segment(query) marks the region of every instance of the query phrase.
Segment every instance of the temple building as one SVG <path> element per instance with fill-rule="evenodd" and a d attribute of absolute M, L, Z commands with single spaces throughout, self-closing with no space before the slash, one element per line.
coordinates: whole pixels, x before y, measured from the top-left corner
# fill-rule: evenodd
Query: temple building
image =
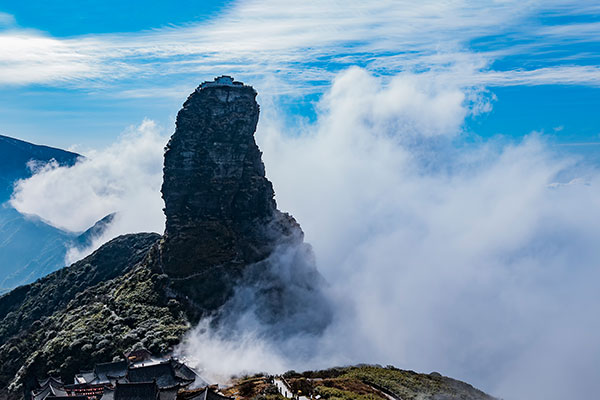
<path fill-rule="evenodd" d="M 243 86 L 245 85 L 241 82 L 235 81 L 233 77 L 227 75 L 224 75 L 217 77 L 212 81 L 206 81 L 201 84 L 198 88 L 197 91 L 206 87 L 217 86 Z"/>
<path fill-rule="evenodd" d="M 176 400 L 181 392 L 188 388 L 201 387 L 205 389 L 195 389 L 187 393 L 199 394 L 204 393 L 204 398 L 194 397 L 185 397 L 190 399 L 209 400 L 230 400 L 208 388 L 208 383 L 193 370 L 180 361 L 173 358 L 166 359 L 154 358 L 145 348 L 125 354 L 125 360 L 95 364 L 93 371 L 82 371 L 75 375 L 73 384 L 64 384 L 61 379 L 50 377 L 38 381 L 38 388 L 31 391 L 31 399 L 36 400 L 47 400 L 63 398 L 74 400 L 80 399 L 85 400 L 141 399 Z"/>

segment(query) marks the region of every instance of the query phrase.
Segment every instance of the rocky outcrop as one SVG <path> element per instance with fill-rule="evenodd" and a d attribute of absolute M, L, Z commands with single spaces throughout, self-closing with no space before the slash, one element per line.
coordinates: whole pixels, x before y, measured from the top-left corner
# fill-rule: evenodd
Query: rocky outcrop
<path fill-rule="evenodd" d="M 201 313 L 217 309 L 231 296 L 234 281 L 240 278 L 247 266 L 265 259 L 283 242 L 302 242 L 302 230 L 292 217 L 277 210 L 272 184 L 266 177 L 260 151 L 254 138 L 259 115 L 259 107 L 255 99 L 257 94 L 253 88 L 234 81 L 228 77 L 221 77 L 213 83 L 205 83 L 190 95 L 177 116 L 176 130 L 168 144 L 165 156 L 162 192 L 165 203 L 166 229 L 161 249 L 163 271 L 174 279 L 174 289 L 193 301 Z"/>

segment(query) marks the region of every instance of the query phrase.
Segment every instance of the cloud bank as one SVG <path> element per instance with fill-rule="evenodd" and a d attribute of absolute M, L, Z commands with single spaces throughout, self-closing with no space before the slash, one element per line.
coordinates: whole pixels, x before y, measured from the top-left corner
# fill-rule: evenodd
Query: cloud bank
<path fill-rule="evenodd" d="M 507 399 L 593 398 L 600 388 L 595 376 L 600 358 L 600 318 L 594 310 L 600 299 L 597 289 L 600 227 L 600 173 L 580 160 L 554 153 L 543 135 L 533 133 L 520 140 L 499 137 L 484 141 L 461 130 L 466 117 L 489 111 L 492 99 L 481 89 L 466 86 L 448 75 L 402 73 L 386 80 L 358 67 L 340 73 L 317 105 L 317 121 L 289 124 L 272 97 L 261 96 L 261 117 L 257 139 L 263 153 L 268 176 L 274 182 L 279 208 L 297 217 L 315 251 L 319 269 L 329 285 L 325 292 L 335 309 L 332 323 L 322 335 L 304 334 L 275 338 L 264 333 L 270 328 L 251 312 L 237 316 L 235 335 L 215 331 L 206 320 L 195 328 L 179 351 L 203 369 L 208 378 L 224 379 L 231 374 L 260 370 L 272 372 L 366 362 L 389 364 L 424 372 L 439 371 Z M 49 167 L 20 184 L 12 202 L 21 211 L 37 214 L 59 226 L 81 230 L 109 212 L 118 211 L 125 222 L 111 234 L 148 229 L 162 232 L 163 220 L 159 192 L 164 138 L 148 121 L 118 144 L 69 169 Z"/>
<path fill-rule="evenodd" d="M 200 325 L 181 351 L 216 380 L 229 374 L 260 370 L 277 372 L 363 362 L 395 365 L 424 372 L 436 371 L 465 380 L 495 395 L 508 399 L 591 398 L 599 388 L 593 367 L 600 361 L 600 341 L 595 337 L 600 321 L 593 308 L 600 299 L 594 284 L 600 276 L 597 262 L 600 252 L 595 242 L 599 234 L 598 170 L 586 168 L 576 160 L 553 153 L 543 137 L 536 133 L 516 142 L 501 138 L 467 145 L 454 139 L 466 135 L 460 130 L 465 116 L 490 106 L 481 98 L 450 82 L 433 82 L 421 75 L 401 74 L 387 84 L 357 67 L 339 75 L 320 104 L 317 123 L 304 125 L 290 136 L 277 113 L 264 104 L 258 137 L 280 208 L 291 212 L 302 224 L 307 240 L 314 246 L 320 271 L 329 283 L 328 295 L 336 307 L 335 320 L 322 336 L 296 335 L 281 341 L 270 340 L 252 322 L 233 339 Z"/>
<path fill-rule="evenodd" d="M 54 226 L 68 231 L 79 232 L 86 230 L 103 217 L 116 211 L 116 217 L 102 236 L 97 238 L 91 248 L 80 250 L 72 249 L 68 256 L 67 262 L 72 262 L 88 254 L 108 240 L 121 234 L 144 231 L 164 232 L 163 202 L 161 196 L 163 150 L 168 138 L 162 135 L 154 122 L 146 120 L 138 126 L 129 128 L 116 143 L 101 151 L 91 151 L 81 160 L 71 167 L 60 167 L 54 163 L 38 167 L 37 172 L 33 177 L 17 182 L 10 202 L 13 207 L 23 214 L 35 214 Z"/>

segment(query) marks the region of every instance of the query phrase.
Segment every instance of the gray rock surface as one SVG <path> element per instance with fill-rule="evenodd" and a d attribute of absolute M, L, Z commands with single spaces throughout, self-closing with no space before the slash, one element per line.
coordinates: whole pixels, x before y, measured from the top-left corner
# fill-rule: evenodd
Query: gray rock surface
<path fill-rule="evenodd" d="M 231 296 L 235 281 L 241 278 L 247 266 L 266 259 L 282 243 L 302 244 L 303 234 L 300 227 L 292 217 L 277 210 L 272 184 L 265 176 L 265 169 L 254 136 L 259 116 L 259 107 L 255 100 L 257 93 L 252 87 L 236 82 L 236 85 L 204 84 L 191 94 L 178 114 L 175 132 L 167 145 L 164 168 L 163 197 L 165 202 L 166 228 L 161 250 L 163 270 L 174 280 L 174 289 L 191 299 L 201 313 L 217 309 Z"/>

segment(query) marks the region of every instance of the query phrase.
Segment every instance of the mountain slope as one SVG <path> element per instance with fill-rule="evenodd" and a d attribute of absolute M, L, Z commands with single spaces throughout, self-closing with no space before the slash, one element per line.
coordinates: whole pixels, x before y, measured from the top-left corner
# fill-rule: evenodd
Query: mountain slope
<path fill-rule="evenodd" d="M 62 231 L 53 227 L 34 217 L 26 217 L 9 207 L 0 208 L 0 293 L 19 285 L 31 282 L 65 265 L 65 257 L 69 243 L 76 235 Z"/>
<path fill-rule="evenodd" d="M 61 375 L 66 379 L 71 379 L 78 370 L 92 367 L 95 362 L 108 361 L 140 342 L 155 350 L 167 350 L 161 341 L 155 349 L 147 332 L 152 331 L 164 341 L 175 341 L 188 327 L 184 317 L 173 304 L 169 304 L 161 288 L 165 284 L 158 274 L 143 266 L 142 262 L 147 259 L 149 251 L 161 236 L 155 234 L 137 234 L 121 236 L 109 242 L 93 254 L 67 268 L 62 269 L 32 284 L 20 287 L 0 298 L 0 344 L 0 398 L 20 398 L 35 384 L 34 378 L 48 373 Z"/>
<path fill-rule="evenodd" d="M 259 376 L 235 381 L 233 386 L 225 389 L 225 394 L 238 397 L 242 400 L 258 399 L 263 400 L 282 400 L 286 398 L 279 393 L 280 388 L 285 390 L 289 393 L 299 393 L 306 398 L 312 398 L 316 397 L 327 400 L 495 400 L 493 397 L 464 382 L 447 377 L 435 372 L 429 374 L 417 373 L 413 371 L 402 370 L 391 366 L 383 367 L 375 365 L 359 365 L 357 366 L 332 368 L 324 370 L 299 373 L 288 371 L 276 383 L 279 387 L 271 383 L 271 377 Z"/>
<path fill-rule="evenodd" d="M 28 165 L 33 162 L 39 165 L 54 161 L 61 166 L 71 166 L 83 157 L 78 154 L 46 146 L 36 145 L 16 139 L 0 135 L 0 294 L 20 285 L 27 284 L 56 270 L 65 266 L 65 256 L 70 247 L 84 248 L 91 245 L 93 239 L 101 234 L 113 220 L 114 214 L 108 215 L 82 234 L 64 231 L 48 224 L 36 216 L 21 214 L 8 203 L 15 181 L 21 179 L 25 179 L 33 175 Z"/>

